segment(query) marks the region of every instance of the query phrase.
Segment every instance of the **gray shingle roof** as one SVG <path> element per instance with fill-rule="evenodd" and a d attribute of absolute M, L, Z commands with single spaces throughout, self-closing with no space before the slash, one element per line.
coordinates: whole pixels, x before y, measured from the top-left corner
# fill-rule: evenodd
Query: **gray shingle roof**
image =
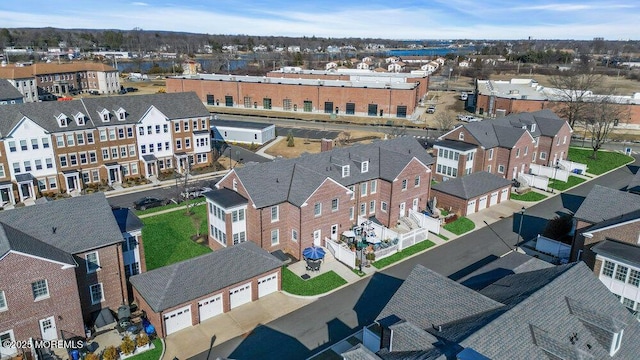
<path fill-rule="evenodd" d="M 54 201 L 38 205 L 0 212 L 0 223 L 19 229 L 26 234 L 32 237 L 57 248 L 70 254 L 74 254 L 124 241 L 110 206 L 103 193 L 96 193 L 72 198 Z"/>
<path fill-rule="evenodd" d="M 77 265 L 72 255 L 68 253 L 29 235 L 6 224 L 0 223 L 0 259 L 9 251 L 14 251 L 46 259 L 73 266 Z"/>
<path fill-rule="evenodd" d="M 362 344 L 360 343 L 348 350 L 340 354 L 344 360 L 381 360 L 378 356 L 367 348 Z"/>
<path fill-rule="evenodd" d="M 134 214 L 134 212 L 127 208 L 113 209 L 113 214 L 120 229 L 121 233 L 123 233 L 137 230 L 141 230 L 143 226 L 141 219 Z"/>
<path fill-rule="evenodd" d="M 0 79 L 0 101 L 17 100 L 23 100 L 23 94 L 7 80 L 5 79 Z"/>
<path fill-rule="evenodd" d="M 640 209 L 640 195 L 625 192 L 599 185 L 595 185 L 586 197 L 574 215 L 575 218 L 590 223 L 596 223 L 622 216 L 629 213 Z"/>
<path fill-rule="evenodd" d="M 383 310 L 384 316 L 390 317 L 395 314 L 412 322 L 441 340 L 435 346 L 438 352 L 428 346 L 421 354 L 412 353 L 408 358 L 423 359 L 434 359 L 441 354 L 448 354 L 450 359 L 463 349 L 469 348 L 490 359 L 602 359 L 606 358 L 623 359 L 635 359 L 640 352 L 640 324 L 609 290 L 598 280 L 583 262 L 509 275 L 502 278 L 475 295 L 470 296 L 468 302 L 461 301 L 456 305 L 447 299 L 450 289 L 455 289 L 454 282 L 445 278 L 439 279 L 418 265 Z M 479 293 L 484 298 L 489 298 L 499 305 L 485 311 L 472 304 L 468 316 L 462 317 L 454 315 L 449 317 L 456 320 L 446 321 L 452 306 L 467 308 L 469 302 L 474 303 Z M 614 333 L 622 329 L 624 333 L 620 349 L 612 358 L 609 352 Z M 429 308 L 431 313 L 441 313 L 441 331 L 423 318 L 428 315 L 424 308 Z M 384 359 L 396 359 L 400 356 L 383 348 L 378 354 Z M 432 298 L 434 285 L 440 292 L 439 297 Z M 456 310 L 459 314 L 465 310 Z"/>
<path fill-rule="evenodd" d="M 297 206 L 301 205 L 326 178 L 330 178 L 344 186 L 348 186 L 361 182 L 379 178 L 392 182 L 396 177 L 414 157 L 426 165 L 432 165 L 434 160 L 414 138 L 403 137 L 391 140 L 377 141 L 370 144 L 361 144 L 343 148 L 337 148 L 331 151 L 315 154 L 304 155 L 298 158 L 250 165 L 234 170 L 248 192 L 256 207 L 260 208 L 277 204 L 288 201 Z M 340 165 L 350 165 L 350 175 L 342 178 Z M 360 163 L 365 159 L 369 161 L 368 172 L 362 174 Z"/>
<path fill-rule="evenodd" d="M 213 201 L 219 205 L 226 209 L 241 205 L 246 205 L 249 201 L 241 195 L 236 192 L 226 188 L 222 188 L 214 190 L 205 192 L 203 195 L 207 198 Z"/>
<path fill-rule="evenodd" d="M 462 151 L 466 151 L 475 149 L 478 147 L 474 144 L 466 143 L 464 142 L 446 139 L 442 140 L 439 140 L 432 145 L 452 149 Z"/>
<path fill-rule="evenodd" d="M 631 244 L 609 240 L 603 240 L 590 249 L 595 253 L 606 257 L 615 260 L 628 264 L 640 267 L 640 247 Z"/>
<path fill-rule="evenodd" d="M 627 191 L 633 192 L 636 193 L 640 193 L 640 171 L 637 171 L 627 187 Z"/>
<path fill-rule="evenodd" d="M 509 185 L 510 181 L 496 175 L 484 171 L 474 173 L 461 177 L 455 178 L 441 182 L 432 186 L 432 190 L 448 194 L 467 200 L 499 189 Z"/>
<path fill-rule="evenodd" d="M 207 117 L 211 115 L 194 92 L 188 93 L 175 93 L 140 95 L 85 98 L 77 100 L 60 102 L 46 102 L 15 104 L 15 106 L 4 106 L 0 108 L 0 135 L 5 136 L 25 117 L 30 119 L 49 132 L 72 131 L 82 129 L 86 129 L 109 125 L 133 124 L 139 121 L 147 112 L 153 106 L 162 112 L 169 120 L 196 117 Z M 67 127 L 60 127 L 56 117 L 63 113 L 69 120 Z M 99 113 L 105 109 L 111 112 L 111 120 L 103 123 Z M 85 124 L 78 125 L 73 116 L 79 113 L 85 114 Z M 121 121 L 116 118 L 116 111 L 121 108 L 126 111 L 126 119 Z"/>
<path fill-rule="evenodd" d="M 458 280 L 462 284 L 470 288 L 478 290 L 508 275 L 536 270 L 553 267 L 553 265 L 542 260 L 517 252 L 509 252 L 507 255 L 503 256 Z"/>
<path fill-rule="evenodd" d="M 275 269 L 283 265 L 281 261 L 251 242 L 246 242 L 238 245 L 160 268 L 131 277 L 130 281 L 140 294 L 156 313 L 217 291 L 228 286 L 241 283 L 246 280 Z"/>

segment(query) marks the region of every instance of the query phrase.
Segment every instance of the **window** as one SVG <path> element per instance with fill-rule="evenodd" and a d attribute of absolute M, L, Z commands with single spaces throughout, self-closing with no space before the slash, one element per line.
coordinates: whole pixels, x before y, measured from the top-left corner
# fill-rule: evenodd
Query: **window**
<path fill-rule="evenodd" d="M 106 130 L 101 130 L 99 131 L 100 141 L 103 142 L 107 140 L 107 135 Z M 143 130 L 140 131 L 143 132 Z"/>
<path fill-rule="evenodd" d="M 0 311 L 7 310 L 7 305 L 5 296 L 4 291 L 0 290 Z M 4 340 L 3 338 L 2 340 Z"/>
<path fill-rule="evenodd" d="M 150 144 L 149 145 L 149 153 L 154 153 L 154 144 L 152 143 Z"/>
<path fill-rule="evenodd" d="M 24 161 L 24 164 L 25 172 L 30 172 L 32 170 L 31 163 L 30 161 Z"/>
<path fill-rule="evenodd" d="M 402 190 L 406 190 L 407 188 L 407 180 L 405 179 L 403 180 L 402 181 Z"/>
<path fill-rule="evenodd" d="M 33 150 L 34 148 L 34 150 L 39 148 L 38 139 L 31 139 L 31 144 Z"/>
<path fill-rule="evenodd" d="M 526 156 L 528 153 L 528 146 L 529 145 L 525 146 L 524 150 L 524 154 L 522 155 Z"/>
<path fill-rule="evenodd" d="M 346 103 L 346 109 L 345 113 L 348 115 L 354 115 L 355 113 L 355 103 Z"/>
<path fill-rule="evenodd" d="M 370 188 L 370 192 L 371 194 L 375 194 L 377 191 L 377 180 L 372 180 L 371 183 Z"/>
<path fill-rule="evenodd" d="M 630 284 L 634 286 L 639 287 L 640 285 L 640 271 L 634 270 L 635 269 L 630 269 L 629 277 L 627 281 Z"/>
<path fill-rule="evenodd" d="M 271 231 L 271 244 L 273 245 L 277 245 L 279 242 L 279 229 L 275 229 Z"/>
<path fill-rule="evenodd" d="M 322 204 L 320 202 L 316 202 L 314 206 L 314 216 L 320 216 L 322 212 Z"/>
<path fill-rule="evenodd" d="M 127 137 L 132 138 L 133 136 L 133 127 L 127 127 Z"/>
<path fill-rule="evenodd" d="M 414 185 L 415 187 L 419 187 L 420 185 L 420 177 L 419 175 L 415 177 L 414 181 Z"/>
<path fill-rule="evenodd" d="M 77 155 L 75 154 L 69 154 L 70 165 L 73 166 L 77 165 Z"/>
<path fill-rule="evenodd" d="M 124 139 L 125 137 L 125 129 L 123 128 L 118 128 L 118 138 L 120 139 Z"/>
<path fill-rule="evenodd" d="M 64 137 L 62 135 L 58 135 L 57 137 L 56 135 L 56 140 L 58 148 L 59 147 L 64 147 Z"/>
<path fill-rule="evenodd" d="M 50 158 L 46 158 L 45 161 L 47 170 L 48 169 L 54 168 L 53 167 L 52 159 Z"/>
<path fill-rule="evenodd" d="M 21 148 L 22 151 L 26 151 L 28 150 L 27 141 L 25 140 L 20 140 L 20 144 Z"/>
<path fill-rule="evenodd" d="M 399 106 L 401 105 L 397 106 L 397 115 L 395 115 L 399 118 L 406 118 L 407 114 L 407 106 Z"/>
<path fill-rule="evenodd" d="M 115 129 L 109 129 L 109 139 L 111 140 L 115 140 L 116 138 L 116 133 Z"/>
<path fill-rule="evenodd" d="M 369 212 L 370 214 L 375 213 L 375 202 L 376 204 L 375 200 L 371 201 L 370 200 L 369 207 Z"/>
<path fill-rule="evenodd" d="M 91 151 L 90 153 L 89 151 L 89 159 L 90 163 L 95 163 L 97 162 L 97 158 L 96 153 L 95 151 Z"/>
<path fill-rule="evenodd" d="M 615 275 L 615 279 L 617 280 L 624 281 L 622 282 L 626 281 L 626 277 L 628 272 L 628 268 L 624 266 L 620 265 L 617 265 Z"/>
<path fill-rule="evenodd" d="M 130 157 L 131 157 L 135 156 L 136 152 L 135 145 L 129 145 L 128 148 L 128 152 Z"/>
<path fill-rule="evenodd" d="M 35 301 L 45 298 L 49 297 L 48 287 L 47 282 L 44 278 L 43 280 L 39 280 L 31 284 L 34 298 Z"/>
<path fill-rule="evenodd" d="M 343 166 L 342 167 L 342 177 L 348 177 L 350 174 L 350 167 L 349 165 L 345 165 Z"/>
<path fill-rule="evenodd" d="M 120 149 L 120 157 L 122 158 L 127 157 L 127 147 L 125 146 L 121 146 Z"/>
<path fill-rule="evenodd" d="M 298 240 L 298 234 L 297 230 L 293 229 L 292 228 L 292 233 L 291 237 L 292 241 L 293 241 L 297 242 Z"/>
<path fill-rule="evenodd" d="M 305 100 L 303 103 L 303 111 L 306 112 L 312 112 L 313 108 L 312 101 Z"/>
<path fill-rule="evenodd" d="M 40 159 L 36 159 L 35 162 L 36 171 L 37 170 L 42 170 L 42 161 Z"/>
<path fill-rule="evenodd" d="M 161 132 L 161 127 L 158 123 L 158 125 L 155 125 L 155 133 L 158 134 Z"/>
<path fill-rule="evenodd" d="M 461 132 L 459 134 L 459 140 L 462 141 L 464 140 L 464 134 L 465 133 Z"/>
<path fill-rule="evenodd" d="M 214 100 L 214 95 L 210 94 L 207 94 L 206 97 L 207 105 L 215 105 Z"/>
<path fill-rule="evenodd" d="M 332 200 L 331 206 L 331 210 L 333 211 L 337 211 L 339 207 L 339 200 L 340 199 L 336 198 Z"/>
<path fill-rule="evenodd" d="M 144 129 L 143 127 L 139 127 L 138 129 L 139 131 L 139 135 L 142 136 L 144 135 Z"/>
<path fill-rule="evenodd" d="M 141 152 L 142 154 L 146 154 L 147 150 L 146 152 L 146 145 L 142 144 L 144 145 L 141 145 Z"/>
<path fill-rule="evenodd" d="M 8 143 L 10 151 L 11 152 L 16 152 L 17 148 L 16 150 L 16 145 L 15 141 L 9 141 Z"/>
<path fill-rule="evenodd" d="M 136 275 L 140 273 L 140 269 L 138 261 L 133 263 L 128 265 L 125 265 L 125 275 L 127 278 L 131 276 Z"/>
<path fill-rule="evenodd" d="M 352 200 L 355 199 L 355 185 L 352 185 L 347 188 L 351 191 L 351 195 L 350 199 Z"/>
<path fill-rule="evenodd" d="M 44 148 L 49 148 L 50 146 L 49 142 L 49 138 L 42 138 L 43 149 Z"/>
<path fill-rule="evenodd" d="M 97 271 L 101 268 L 100 265 L 98 254 L 97 252 L 92 252 L 85 255 L 87 273 L 92 273 Z"/>
<path fill-rule="evenodd" d="M 225 96 L 225 106 L 229 107 L 233 107 L 233 97 L 231 96 Z"/>
<path fill-rule="evenodd" d="M 76 141 L 78 145 L 83 145 L 84 143 L 84 137 L 83 133 L 77 133 L 76 136 Z"/>
<path fill-rule="evenodd" d="M 148 125 L 147 128 L 147 134 L 150 135 L 153 133 L 153 127 L 150 125 Z"/>
<path fill-rule="evenodd" d="M 492 160 L 493 159 L 493 155 L 494 149 L 490 149 L 489 152 L 489 160 Z"/>
<path fill-rule="evenodd" d="M 632 310 L 634 310 L 635 302 L 634 300 L 625 297 L 623 298 L 622 299 L 622 304 L 628 308 Z"/>
<path fill-rule="evenodd" d="M 6 176 L 4 166 L 3 164 L 0 164 L 0 178 L 3 177 L 5 177 Z"/>
<path fill-rule="evenodd" d="M 355 212 L 354 207 L 350 207 L 349 212 L 349 218 L 350 220 L 354 220 L 355 216 Z"/>
<path fill-rule="evenodd" d="M 112 159 L 117 159 L 118 157 L 118 149 L 117 147 L 113 147 L 112 149 L 111 147 L 111 155 Z M 72 164 L 73 166 L 73 163 Z"/>
<path fill-rule="evenodd" d="M 363 161 L 361 164 L 361 171 L 362 173 L 366 173 L 368 172 L 369 162 L 367 161 Z"/>
<path fill-rule="evenodd" d="M 107 148 L 103 149 L 102 150 L 102 154 L 103 160 L 108 160 L 109 158 L 109 149 Z"/>
<path fill-rule="evenodd" d="M 189 122 L 188 120 L 184 122 L 184 130 L 185 132 L 189 131 L 189 126 L 190 128 Z"/>
<path fill-rule="evenodd" d="M 61 167 L 66 167 L 68 165 L 67 162 L 67 157 L 65 155 L 61 155 L 63 156 L 60 156 L 60 161 Z"/>
<path fill-rule="evenodd" d="M 361 216 L 365 216 L 366 214 L 366 203 L 361 203 L 360 206 L 360 214 Z"/>
<path fill-rule="evenodd" d="M 176 149 L 181 149 L 182 147 L 182 143 L 180 139 L 177 139 L 176 142 Z"/>
<path fill-rule="evenodd" d="M 520 156 L 520 149 L 518 149 L 520 148 L 516 149 L 516 158 L 519 158 Z"/>
<path fill-rule="evenodd" d="M 546 152 L 540 152 L 540 159 L 542 160 L 546 160 Z"/>
<path fill-rule="evenodd" d="M 368 116 L 377 116 L 378 107 L 377 104 L 368 104 Z"/>
<path fill-rule="evenodd" d="M 245 211 L 244 209 L 240 209 L 239 211 L 238 209 L 238 220 L 240 221 L 244 221 L 245 219 Z"/>
<path fill-rule="evenodd" d="M 163 131 L 164 133 L 168 133 L 169 132 L 168 128 L 168 124 L 164 124 L 163 127 Z"/>
<path fill-rule="evenodd" d="M 279 209 L 277 205 L 271 207 L 271 222 L 274 222 L 279 220 Z"/>
<path fill-rule="evenodd" d="M 102 283 L 98 283 L 98 284 L 91 285 L 89 288 L 90 292 L 91 300 L 92 304 L 98 304 L 104 301 Z"/>
<path fill-rule="evenodd" d="M 381 202 L 381 209 L 383 212 L 387 212 L 388 206 L 389 205 L 385 202 Z"/>
<path fill-rule="evenodd" d="M 291 99 L 283 99 L 283 110 L 286 111 L 291 111 L 292 107 L 292 103 Z"/>
<path fill-rule="evenodd" d="M 185 148 L 189 149 L 190 147 L 191 149 L 191 144 L 190 140 L 192 139 L 189 138 L 184 138 Z"/>
<path fill-rule="evenodd" d="M 504 165 L 499 165 L 498 168 L 498 173 L 504 173 Z"/>
<path fill-rule="evenodd" d="M 365 182 L 366 183 L 361 183 L 360 188 L 361 192 L 361 196 L 366 196 L 367 194 L 367 183 Z"/>

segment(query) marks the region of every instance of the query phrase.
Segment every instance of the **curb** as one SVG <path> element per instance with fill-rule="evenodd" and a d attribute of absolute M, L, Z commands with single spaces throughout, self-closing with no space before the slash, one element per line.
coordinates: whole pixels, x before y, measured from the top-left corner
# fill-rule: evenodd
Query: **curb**
<path fill-rule="evenodd" d="M 161 360 L 163 359 L 167 349 L 166 346 L 166 344 L 163 338 L 160 338 L 163 348 L 162 352 L 160 356 L 159 360 Z"/>

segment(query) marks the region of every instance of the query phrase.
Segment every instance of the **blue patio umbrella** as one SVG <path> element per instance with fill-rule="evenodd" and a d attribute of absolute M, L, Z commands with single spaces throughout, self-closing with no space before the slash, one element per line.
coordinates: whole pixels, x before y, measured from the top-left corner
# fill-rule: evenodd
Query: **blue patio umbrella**
<path fill-rule="evenodd" d="M 324 258 L 325 254 L 325 250 L 320 247 L 313 246 L 311 247 L 305 248 L 302 253 L 304 257 L 308 259 L 315 260 Z"/>

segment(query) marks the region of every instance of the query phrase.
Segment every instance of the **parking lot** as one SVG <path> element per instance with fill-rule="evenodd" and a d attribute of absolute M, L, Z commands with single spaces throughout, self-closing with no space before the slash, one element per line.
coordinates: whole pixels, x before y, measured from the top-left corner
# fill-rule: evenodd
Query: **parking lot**
<path fill-rule="evenodd" d="M 340 132 L 338 131 L 319 130 L 313 129 L 305 129 L 282 127 L 276 127 L 276 132 L 278 136 L 286 136 L 290 130 L 295 138 L 319 139 L 325 138 L 330 139 L 334 139 L 338 136 Z"/>

